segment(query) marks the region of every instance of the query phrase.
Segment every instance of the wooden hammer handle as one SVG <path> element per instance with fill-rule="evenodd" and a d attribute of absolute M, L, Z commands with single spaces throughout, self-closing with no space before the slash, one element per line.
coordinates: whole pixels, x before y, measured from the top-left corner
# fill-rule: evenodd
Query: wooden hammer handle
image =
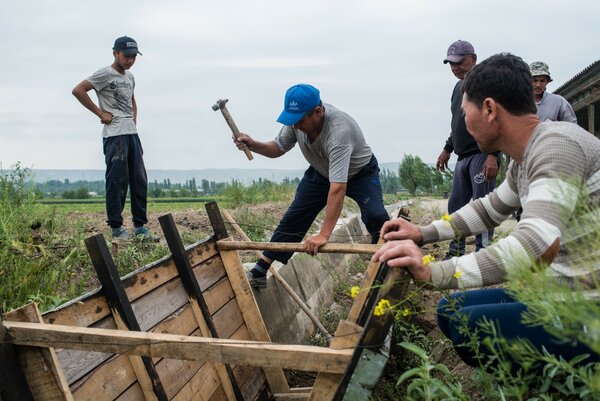
<path fill-rule="evenodd" d="M 233 138 L 236 139 L 240 136 L 240 132 L 227 109 L 224 105 L 223 107 L 220 108 L 222 114 L 230 128 L 233 134 Z M 243 150 L 249 160 L 253 160 L 253 156 L 251 152 L 248 148 L 246 148 Z"/>

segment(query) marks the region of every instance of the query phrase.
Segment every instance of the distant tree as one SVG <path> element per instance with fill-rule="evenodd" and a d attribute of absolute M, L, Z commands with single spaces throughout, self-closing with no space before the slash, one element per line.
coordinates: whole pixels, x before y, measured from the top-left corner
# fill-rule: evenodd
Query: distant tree
<path fill-rule="evenodd" d="M 387 169 L 385 169 L 380 172 L 380 180 L 382 188 L 383 193 L 391 194 L 395 194 L 397 192 L 399 184 L 398 176 L 393 172 Z"/>
<path fill-rule="evenodd" d="M 210 183 L 208 180 L 204 179 L 202 179 L 201 182 L 201 186 L 204 193 L 205 194 L 211 193 L 210 192 Z"/>
<path fill-rule="evenodd" d="M 430 191 L 431 186 L 430 173 L 430 169 L 428 165 L 421 160 L 419 156 L 405 155 L 399 167 L 399 177 L 400 183 L 413 197 L 416 193 L 417 189 L 421 188 Z"/>
<path fill-rule="evenodd" d="M 88 189 L 84 187 L 79 187 L 75 192 L 75 198 L 78 199 L 86 199 L 90 198 L 89 191 Z"/>

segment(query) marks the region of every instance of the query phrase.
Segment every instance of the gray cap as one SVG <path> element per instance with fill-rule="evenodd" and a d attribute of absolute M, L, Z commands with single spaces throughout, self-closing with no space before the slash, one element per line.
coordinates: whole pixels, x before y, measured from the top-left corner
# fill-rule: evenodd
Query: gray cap
<path fill-rule="evenodd" d="M 548 78 L 548 82 L 549 82 L 553 81 L 550 75 L 549 67 L 546 63 L 539 61 L 538 61 L 531 63 L 529 66 L 532 77 L 539 76 L 547 76 Z"/>
<path fill-rule="evenodd" d="M 474 55 L 475 53 L 474 48 L 470 42 L 462 40 L 458 40 L 451 44 L 447 52 L 447 57 L 443 60 L 444 64 L 449 63 L 447 62 L 457 63 L 461 62 L 466 55 Z"/>

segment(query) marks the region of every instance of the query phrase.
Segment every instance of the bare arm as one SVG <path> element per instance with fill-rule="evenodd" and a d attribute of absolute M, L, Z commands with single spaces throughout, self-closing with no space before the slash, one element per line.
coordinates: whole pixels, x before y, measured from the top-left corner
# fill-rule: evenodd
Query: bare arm
<path fill-rule="evenodd" d="M 72 91 L 72 93 L 83 106 L 99 117 L 102 124 L 110 124 L 113 117 L 111 113 L 101 110 L 92 100 L 88 94 L 89 91 L 93 89 L 93 85 L 87 80 L 82 80 Z"/>
<path fill-rule="evenodd" d="M 257 153 L 270 158 L 276 158 L 282 156 L 285 152 L 282 151 L 276 143 L 275 141 L 271 141 L 265 142 L 258 141 L 247 135 L 242 133 L 237 139 L 234 139 L 234 142 L 238 148 L 238 149 L 243 150 L 247 148 L 253 152 Z"/>
<path fill-rule="evenodd" d="M 133 120 L 135 125 L 137 126 L 137 105 L 134 94 L 132 97 L 132 102 Z"/>
<path fill-rule="evenodd" d="M 304 242 L 304 251 L 312 255 L 316 255 L 319 248 L 327 243 L 334 229 L 342 210 L 347 187 L 347 183 L 330 183 L 326 208 L 325 218 L 320 231 L 319 234 L 313 235 Z"/>

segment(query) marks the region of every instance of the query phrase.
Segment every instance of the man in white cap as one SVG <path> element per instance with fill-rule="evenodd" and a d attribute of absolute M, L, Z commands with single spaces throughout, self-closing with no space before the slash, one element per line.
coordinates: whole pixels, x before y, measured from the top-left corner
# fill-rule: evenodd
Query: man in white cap
<path fill-rule="evenodd" d="M 537 108 L 537 113 L 541 121 L 549 120 L 554 121 L 565 121 L 577 123 L 577 119 L 574 111 L 572 107 L 566 99 L 559 95 L 547 92 L 546 87 L 552 80 L 550 74 L 549 67 L 545 62 L 537 61 L 529 65 L 532 77 L 533 83 L 535 100 Z"/>

